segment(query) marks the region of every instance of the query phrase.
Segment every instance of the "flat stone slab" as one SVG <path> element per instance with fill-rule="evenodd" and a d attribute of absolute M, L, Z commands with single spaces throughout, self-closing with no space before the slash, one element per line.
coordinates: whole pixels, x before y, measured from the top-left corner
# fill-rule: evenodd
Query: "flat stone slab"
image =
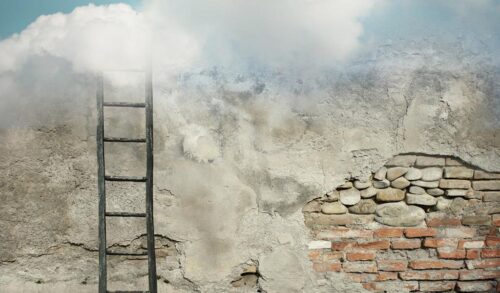
<path fill-rule="evenodd" d="M 427 189 L 427 193 L 434 196 L 439 196 L 444 195 L 445 191 L 443 189 L 437 188 L 430 188 L 432 189 Z"/>
<path fill-rule="evenodd" d="M 445 158 L 428 156 L 418 156 L 416 159 L 415 165 L 421 167 L 444 166 L 445 164 Z"/>
<path fill-rule="evenodd" d="M 471 188 L 471 182 L 467 180 L 451 179 L 441 179 L 439 182 L 439 187 L 445 189 L 467 189 Z M 474 189 L 478 190 L 482 190 L 480 189 L 474 188 Z"/>
<path fill-rule="evenodd" d="M 415 194 L 407 193 L 406 196 L 406 202 L 409 204 L 427 206 L 433 206 L 437 204 L 437 199 L 434 197 L 430 195 L 426 194 Z"/>
<path fill-rule="evenodd" d="M 473 184 L 473 188 L 476 190 L 480 190 L 491 191 L 500 190 L 500 180 L 486 180 L 484 181 L 474 181 Z"/>
<path fill-rule="evenodd" d="M 423 188 L 418 186 L 412 186 L 409 188 L 409 192 L 415 194 L 425 194 L 426 192 L 427 191 Z M 444 195 L 444 192 L 443 193 Z"/>
<path fill-rule="evenodd" d="M 411 180 L 418 180 L 422 178 L 422 171 L 420 169 L 414 168 L 410 168 L 406 174 L 404 176 L 406 179 Z"/>
<path fill-rule="evenodd" d="M 339 202 L 326 202 L 328 203 L 324 203 L 321 207 L 321 212 L 325 214 L 344 214 L 347 212 L 347 208 L 342 204 Z"/>
<path fill-rule="evenodd" d="M 427 188 L 435 188 L 439 187 L 439 181 L 426 181 L 419 180 L 415 181 L 411 181 L 412 186 L 413 185 L 422 187 Z"/>
<path fill-rule="evenodd" d="M 444 170 L 444 178 L 451 179 L 469 179 L 473 178 L 474 172 L 475 171 L 466 167 L 445 167 Z"/>
<path fill-rule="evenodd" d="M 358 189 L 359 190 L 365 189 L 372 186 L 372 184 L 370 180 L 364 181 L 363 181 L 358 180 L 354 181 L 354 187 Z"/>
<path fill-rule="evenodd" d="M 395 203 L 390 203 L 382 204 L 377 207 L 376 212 L 377 216 L 375 218 L 376 221 L 382 224 L 399 227 L 406 227 L 417 226 L 423 223 L 426 216 L 425 211 L 421 208 L 416 206 L 410 205 L 410 206 L 403 202 L 399 202 Z"/>
<path fill-rule="evenodd" d="M 379 201 L 387 202 L 391 202 L 400 201 L 404 199 L 405 195 L 405 191 L 399 189 L 391 188 L 385 188 L 387 189 L 382 189 L 378 191 L 376 198 Z"/>
<path fill-rule="evenodd" d="M 443 171 L 442 168 L 436 167 L 429 167 L 431 168 L 426 168 L 421 170 L 422 174 L 422 176 L 421 180 L 426 181 L 434 181 L 438 180 L 442 178 Z"/>
<path fill-rule="evenodd" d="M 479 170 L 475 170 L 474 173 L 474 179 L 500 179 L 500 173 L 495 173 L 487 172 Z"/>

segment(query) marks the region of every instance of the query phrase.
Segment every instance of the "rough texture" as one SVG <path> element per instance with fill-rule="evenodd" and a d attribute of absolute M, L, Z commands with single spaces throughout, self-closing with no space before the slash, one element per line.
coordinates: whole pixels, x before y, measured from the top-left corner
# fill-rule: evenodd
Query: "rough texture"
<path fill-rule="evenodd" d="M 362 285 L 352 282 L 348 276 L 334 273 L 342 266 L 331 251 L 321 256 L 330 260 L 313 267 L 308 259 L 307 244 L 311 238 L 309 226 L 330 228 L 344 224 L 379 225 L 374 214 L 355 214 L 327 215 L 316 212 L 303 214 L 301 210 L 306 203 L 333 190 L 347 179 L 366 180 L 396 154 L 404 154 L 389 167 L 444 167 L 446 155 L 476 166 L 490 176 L 500 170 L 499 142 L 498 70 L 489 66 L 488 60 L 476 60 L 476 55 L 431 45 L 429 51 L 383 46 L 377 55 L 358 60 L 341 72 L 332 72 L 316 77 L 291 78 L 281 71 L 254 76 L 222 73 L 218 68 L 172 76 L 155 73 L 155 227 L 163 254 L 158 253 L 158 271 L 162 290 L 170 292 L 241 292 L 245 290 L 273 292 L 354 292 L 362 290 Z M 29 107 L 21 103 L 22 117 L 0 129 L 0 234 L 0 291 L 10 292 L 12 288 L 25 288 L 27 292 L 48 289 L 53 292 L 94 292 L 97 280 L 97 206 L 95 144 L 95 87 L 93 76 L 72 72 L 62 60 L 51 72 L 29 72 L 41 82 L 27 85 L 37 91 L 18 94 L 30 96 Z M 138 146 L 107 146 L 107 171 L 111 174 L 142 175 L 144 151 Z M 112 289 L 143 288 L 146 281 L 144 261 L 118 257 L 110 263 Z M 476 202 L 459 196 L 447 208 L 438 203 L 435 207 L 451 214 L 489 216 L 497 213 L 483 205 L 500 202 L 500 194 L 490 189 L 497 185 L 480 185 L 484 196 Z M 142 222 L 110 222 L 109 245 L 140 250 L 144 229 Z M 143 116 L 134 109 L 110 114 L 106 126 L 117 136 L 141 136 Z M 109 208 L 139 211 L 143 205 L 140 185 L 115 185 L 110 192 Z M 367 288 L 418 288 L 420 280 L 367 282 Z M 385 239 L 363 244 L 389 258 L 399 258 L 400 253 L 389 253 L 390 240 Z M 243 279 L 244 269 L 249 261 L 257 264 L 258 274 Z M 420 188 L 438 188 L 439 182 L 420 181 Z M 142 96 L 144 91 L 138 90 L 136 95 L 116 94 L 115 100 Z M 403 257 L 432 256 L 418 249 Z M 450 230 L 451 238 L 466 234 L 463 230 Z M 56 80 L 73 85 L 70 89 L 57 87 Z M 411 205 L 411 212 L 421 216 L 423 208 Z M 488 180 L 483 173 L 474 173 L 475 181 Z M 51 97 L 41 98 L 36 94 L 41 90 L 52 93 Z M 491 248 L 478 253 L 494 257 Z M 473 273 L 487 280 L 493 280 L 480 272 Z M 448 257 L 464 254 L 444 251 Z M 442 203 L 450 199 L 445 195 L 440 195 Z M 424 156 L 420 154 L 436 154 L 444 156 Z M 364 266 L 351 266 L 360 271 Z M 363 269 L 373 270 L 373 264 Z M 60 72 L 71 72 L 63 77 Z"/>

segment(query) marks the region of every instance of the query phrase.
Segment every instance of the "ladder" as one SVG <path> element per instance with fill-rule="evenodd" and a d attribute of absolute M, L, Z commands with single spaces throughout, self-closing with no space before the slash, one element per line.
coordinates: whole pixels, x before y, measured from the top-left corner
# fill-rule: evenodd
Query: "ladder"
<path fill-rule="evenodd" d="M 98 120 L 96 137 L 97 141 L 98 179 L 99 206 L 98 210 L 99 220 L 99 293 L 117 292 L 142 292 L 157 293 L 157 283 L 155 249 L 154 224 L 153 215 L 153 103 L 152 72 L 150 68 L 146 73 L 145 82 L 145 103 L 117 102 L 104 102 L 104 82 L 103 73 L 99 74 L 97 82 L 97 116 Z M 148 271 L 149 291 L 107 291 L 107 256 L 115 256 L 136 256 L 147 255 L 148 263 Z M 145 218 L 146 222 L 147 238 L 147 252 L 117 252 L 108 250 L 106 240 L 106 217 L 138 217 Z M 145 143 L 147 152 L 146 173 L 146 177 L 120 176 L 114 176 L 106 175 L 105 168 L 104 148 L 106 142 L 121 143 Z M 145 138 L 132 138 L 110 137 L 105 136 L 104 127 L 104 107 L 120 107 L 145 108 L 146 128 Z M 124 211 L 118 212 L 106 212 L 106 181 L 129 182 L 143 182 L 146 186 L 145 213 L 136 213 Z"/>

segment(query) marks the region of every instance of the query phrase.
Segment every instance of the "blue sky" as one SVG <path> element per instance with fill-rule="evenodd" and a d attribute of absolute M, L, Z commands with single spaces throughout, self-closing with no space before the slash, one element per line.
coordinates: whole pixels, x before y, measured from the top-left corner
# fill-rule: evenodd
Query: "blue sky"
<path fill-rule="evenodd" d="M 0 39 L 6 38 L 12 34 L 20 32 L 40 15 L 52 14 L 58 12 L 68 13 L 76 7 L 93 3 L 97 5 L 116 3 L 126 3 L 138 8 L 140 4 L 141 0 L 96 0 L 92 1 L 80 0 L 0 0 Z"/>

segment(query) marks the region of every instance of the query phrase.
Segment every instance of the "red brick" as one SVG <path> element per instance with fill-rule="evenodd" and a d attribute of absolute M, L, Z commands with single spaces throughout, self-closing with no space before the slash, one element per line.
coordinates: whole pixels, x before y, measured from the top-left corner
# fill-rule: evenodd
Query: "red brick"
<path fill-rule="evenodd" d="M 346 254 L 346 259 L 350 261 L 354 261 L 373 260 L 375 257 L 375 253 L 373 252 L 350 252 Z"/>
<path fill-rule="evenodd" d="M 377 276 L 376 281 L 382 281 L 397 280 L 398 278 L 398 273 L 396 272 L 379 272 Z"/>
<path fill-rule="evenodd" d="M 320 231 L 317 235 L 318 240 L 319 239 L 325 239 L 346 238 L 371 238 L 373 235 L 373 231 L 367 230 L 352 229 L 346 228 L 333 228 L 325 231 Z"/>
<path fill-rule="evenodd" d="M 483 248 L 485 243 L 483 240 L 460 240 L 458 243 L 458 249 L 476 249 Z"/>
<path fill-rule="evenodd" d="M 459 292 L 485 292 L 490 291 L 493 287 L 492 283 L 490 282 L 478 281 L 476 282 L 457 282 L 457 287 Z"/>
<path fill-rule="evenodd" d="M 475 235 L 476 230 L 475 228 L 465 227 L 447 227 L 445 228 L 440 228 L 438 232 L 438 236 L 444 238 L 457 238 L 461 239 L 466 238 L 473 238 Z"/>
<path fill-rule="evenodd" d="M 364 242 L 358 241 L 358 242 L 355 246 L 355 248 L 362 249 L 367 249 L 380 250 L 389 249 L 390 245 L 390 244 L 389 240 L 379 240 L 375 241 L 368 241 Z"/>
<path fill-rule="evenodd" d="M 332 250 L 344 250 L 351 247 L 355 245 L 355 242 L 353 241 L 341 241 L 337 242 L 332 242 Z"/>
<path fill-rule="evenodd" d="M 500 258 L 498 259 L 492 259 L 478 260 L 466 261 L 467 267 L 469 269 L 474 269 L 493 268 L 500 268 Z"/>
<path fill-rule="evenodd" d="M 322 251 L 317 250 L 313 250 L 308 253 L 309 258 L 311 261 L 315 261 L 320 260 L 322 255 L 321 252 Z"/>
<path fill-rule="evenodd" d="M 347 262 L 343 263 L 343 270 L 346 272 L 367 273 L 374 273 L 378 271 L 377 268 L 376 264 L 373 262 Z"/>
<path fill-rule="evenodd" d="M 418 290 L 418 282 L 412 281 L 402 282 L 404 281 L 388 281 L 386 282 L 363 283 L 363 287 L 368 290 L 380 292 L 397 292 L 414 291 Z"/>
<path fill-rule="evenodd" d="M 329 251 L 325 251 L 324 250 L 322 259 L 325 261 L 338 260 L 342 260 L 343 258 L 343 252 Z"/>
<path fill-rule="evenodd" d="M 429 281 L 420 281 L 419 284 L 419 290 L 423 292 L 438 292 L 449 291 L 453 290 L 457 282 L 453 281 L 433 281 L 427 282 Z"/>
<path fill-rule="evenodd" d="M 375 230 L 374 233 L 374 237 L 383 238 L 394 238 L 394 237 L 398 238 L 402 236 L 403 234 L 403 229 L 401 228 L 380 228 L 382 229 Z"/>
<path fill-rule="evenodd" d="M 378 275 L 376 274 L 358 273 L 348 273 L 347 275 L 349 279 L 355 282 L 360 283 L 375 282 L 378 277 Z"/>
<path fill-rule="evenodd" d="M 340 272 L 341 270 L 341 264 L 340 262 L 337 262 L 333 263 L 313 263 L 313 267 L 314 271 L 319 272 L 330 272 L 328 271 L 335 272 Z"/>
<path fill-rule="evenodd" d="M 430 227 L 438 227 L 457 226 L 461 226 L 461 219 L 457 217 L 436 217 L 434 218 L 426 219 L 427 226 Z"/>
<path fill-rule="evenodd" d="M 499 227 L 500 225 L 500 214 L 494 214 L 496 215 L 492 215 L 492 225 L 497 226 L 495 227 Z"/>
<path fill-rule="evenodd" d="M 493 258 L 500 257 L 500 249 L 483 249 L 481 252 L 481 257 L 486 258 Z"/>
<path fill-rule="evenodd" d="M 406 228 L 404 232 L 406 237 L 410 238 L 423 237 L 432 237 L 436 235 L 437 233 L 437 231 L 435 229 L 431 228 Z"/>
<path fill-rule="evenodd" d="M 391 271 L 396 272 L 401 271 L 405 271 L 409 263 L 405 260 L 378 260 L 377 262 L 378 268 L 379 270 L 384 271 Z"/>
<path fill-rule="evenodd" d="M 494 246 L 500 245 L 500 237 L 492 236 L 487 236 L 485 242 L 486 246 L 491 247 L 496 247 Z"/>
<path fill-rule="evenodd" d="M 421 240 L 419 239 L 412 239 L 408 240 L 392 240 L 391 244 L 391 248 L 394 249 L 413 249 L 420 248 L 421 246 Z"/>
<path fill-rule="evenodd" d="M 410 268 L 419 270 L 426 269 L 459 269 L 465 266 L 463 261 L 445 260 L 425 259 L 421 259 L 423 260 L 418 260 L 410 261 L 409 266 Z"/>
<path fill-rule="evenodd" d="M 456 248 L 458 243 L 458 239 L 442 238 L 425 238 L 423 245 L 425 247 L 430 248 L 447 247 L 451 247 Z"/>
<path fill-rule="evenodd" d="M 459 271 L 455 270 L 428 270 L 424 271 L 408 271 L 399 273 L 400 278 L 404 280 L 454 280 L 458 279 L 459 275 Z"/>
<path fill-rule="evenodd" d="M 438 248 L 438 256 L 439 258 L 450 259 L 465 259 L 466 257 L 466 251 L 464 250 L 459 250 L 451 249 L 444 247 L 442 248 Z"/>
<path fill-rule="evenodd" d="M 471 250 L 466 250 L 466 259 L 475 259 L 479 258 L 480 254 L 480 250 L 478 249 L 469 249 Z"/>
<path fill-rule="evenodd" d="M 496 271 L 478 270 L 469 270 L 467 271 L 462 271 L 460 274 L 460 280 L 475 280 L 492 279 L 499 278 L 500 276 L 500 271 Z"/>

